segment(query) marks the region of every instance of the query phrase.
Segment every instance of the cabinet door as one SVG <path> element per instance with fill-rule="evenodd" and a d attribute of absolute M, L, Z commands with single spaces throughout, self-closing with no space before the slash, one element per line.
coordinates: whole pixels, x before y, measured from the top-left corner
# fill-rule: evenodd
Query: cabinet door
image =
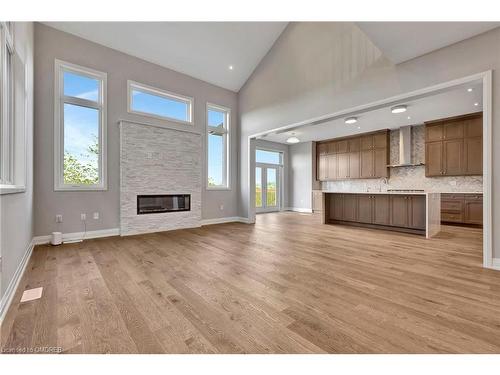
<path fill-rule="evenodd" d="M 360 153 L 358 152 L 350 152 L 349 155 L 349 178 L 359 178 L 360 176 Z"/>
<path fill-rule="evenodd" d="M 465 210 L 464 215 L 465 223 L 470 224 L 483 224 L 483 204 L 482 199 L 473 200 L 475 199 L 466 198 L 464 206 L 465 206 Z"/>
<path fill-rule="evenodd" d="M 409 225 L 411 228 L 426 230 L 426 196 L 408 196 L 409 202 Z"/>
<path fill-rule="evenodd" d="M 337 172 L 337 177 L 340 179 L 345 179 L 349 177 L 349 154 L 347 153 L 343 153 L 341 154 L 337 154 L 337 163 L 338 167 Z"/>
<path fill-rule="evenodd" d="M 464 143 L 465 174 L 470 175 L 482 175 L 483 171 L 483 167 L 482 162 L 483 157 L 482 152 L 483 148 L 482 141 L 482 137 L 477 137 L 473 138 L 465 138 Z"/>
<path fill-rule="evenodd" d="M 333 202 L 333 210 L 330 211 L 331 217 L 335 220 L 343 220 L 343 194 L 334 194 L 332 199 L 331 197 L 331 202 Z"/>
<path fill-rule="evenodd" d="M 337 143 L 333 141 L 332 141 L 327 144 L 327 153 L 330 154 L 335 154 L 337 149 Z"/>
<path fill-rule="evenodd" d="M 443 141 L 443 175 L 453 176 L 454 175 L 462 175 L 464 172 L 463 159 L 464 161 L 464 143 L 463 139 L 456 139 L 452 140 L 447 140 Z"/>
<path fill-rule="evenodd" d="M 365 135 L 367 136 L 362 136 L 360 139 L 360 144 L 361 150 L 371 150 L 373 147 L 373 135 Z"/>
<path fill-rule="evenodd" d="M 376 148 L 387 148 L 388 146 L 388 141 L 387 132 L 381 132 L 373 135 L 373 147 Z"/>
<path fill-rule="evenodd" d="M 357 137 L 348 140 L 349 152 L 356 152 L 360 150 L 360 139 L 361 138 Z"/>
<path fill-rule="evenodd" d="M 426 142 L 430 142 L 439 141 L 443 139 L 443 127 L 442 123 L 436 123 L 438 124 L 426 125 L 425 130 L 425 136 Z"/>
<path fill-rule="evenodd" d="M 482 137 L 482 116 L 475 118 L 464 121 L 465 133 L 465 137 Z"/>
<path fill-rule="evenodd" d="M 317 166 L 317 172 L 318 180 L 323 181 L 327 180 L 327 175 L 328 159 L 327 161 L 328 156 L 326 155 L 321 155 L 318 157 Z"/>
<path fill-rule="evenodd" d="M 337 148 L 336 152 L 339 153 L 344 153 L 348 152 L 348 140 L 341 140 L 336 142 L 337 144 Z"/>
<path fill-rule="evenodd" d="M 369 178 L 373 177 L 374 173 L 374 155 L 373 150 L 365 150 L 360 152 L 360 177 L 363 178 Z"/>
<path fill-rule="evenodd" d="M 459 139 L 464 137 L 464 122 L 460 120 L 459 121 L 455 121 L 443 124 L 443 139 L 447 140 L 454 139 Z"/>
<path fill-rule="evenodd" d="M 343 220 L 346 221 L 357 221 L 357 195 L 355 194 L 344 194 L 344 201 Z"/>
<path fill-rule="evenodd" d="M 408 227 L 408 196 L 402 195 L 392 195 L 391 198 L 391 222 L 390 220 L 392 226 L 403 227 Z"/>
<path fill-rule="evenodd" d="M 375 149 L 374 152 L 374 177 L 388 177 L 388 156 L 387 149 Z"/>
<path fill-rule="evenodd" d="M 357 218 L 358 222 L 371 224 L 373 221 L 373 196 L 365 194 L 357 194 L 358 202 L 358 209 Z"/>
<path fill-rule="evenodd" d="M 379 195 L 374 195 L 373 200 L 373 223 L 381 225 L 390 225 L 390 201 L 388 195 L 384 195 L 378 194 Z"/>
<path fill-rule="evenodd" d="M 319 143 L 317 146 L 317 154 L 320 155 L 326 155 L 328 152 L 328 144 L 326 143 Z"/>
<path fill-rule="evenodd" d="M 437 142 L 426 143 L 425 148 L 425 152 L 426 176 L 441 176 L 443 169 L 443 145 L 441 141 Z"/>
<path fill-rule="evenodd" d="M 336 179 L 338 174 L 337 169 L 337 155 L 333 154 L 329 154 L 331 155 L 327 155 L 327 168 L 326 172 L 328 180 L 332 180 Z"/>

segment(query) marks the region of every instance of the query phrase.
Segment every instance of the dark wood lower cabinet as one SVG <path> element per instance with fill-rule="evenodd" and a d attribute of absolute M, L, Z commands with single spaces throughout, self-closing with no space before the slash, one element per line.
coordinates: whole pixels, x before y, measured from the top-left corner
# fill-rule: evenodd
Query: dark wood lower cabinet
<path fill-rule="evenodd" d="M 349 193 L 331 193 L 327 194 L 329 203 L 329 212 L 326 213 L 326 223 L 344 223 L 352 225 L 357 225 L 389 229 L 421 234 L 425 234 L 426 226 L 426 195 L 375 194 Z M 475 208 L 471 205 L 471 212 L 475 212 Z"/>
<path fill-rule="evenodd" d="M 448 224 L 458 224 L 483 225 L 483 198 L 482 194 L 460 193 L 449 193 L 445 194 L 441 194 L 441 221 Z"/>

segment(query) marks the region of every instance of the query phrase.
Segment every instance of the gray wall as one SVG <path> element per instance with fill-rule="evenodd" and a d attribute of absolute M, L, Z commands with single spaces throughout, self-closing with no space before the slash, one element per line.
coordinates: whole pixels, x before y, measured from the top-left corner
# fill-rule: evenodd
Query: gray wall
<path fill-rule="evenodd" d="M 311 142 L 304 142 L 289 146 L 290 154 L 290 162 L 289 166 L 290 182 L 289 188 L 290 200 L 290 207 L 296 209 L 312 209 L 312 195 L 313 165 L 312 151 L 313 143 Z"/>
<path fill-rule="evenodd" d="M 1 232 L 0 241 L 2 260 L 2 265 L 0 281 L 0 297 L 3 297 L 5 292 L 15 273 L 33 237 L 33 102 L 33 23 L 15 22 L 14 27 L 14 35 L 15 47 L 27 67 L 27 114 L 26 118 L 27 126 L 27 149 L 26 153 L 27 161 L 26 165 L 27 169 L 26 190 L 25 192 L 0 196 L 1 224 Z"/>
<path fill-rule="evenodd" d="M 349 108 L 484 71 L 500 69 L 500 28 L 400 64 L 395 65 L 383 57 L 359 29 L 353 23 L 290 23 L 239 93 L 240 136 L 240 180 L 241 186 L 240 199 L 241 215 L 248 216 L 249 183 L 252 179 L 252 173 L 248 169 L 248 135 Z M 500 79 L 493 74 L 493 229 L 500 226 L 500 195 L 496 194 L 500 189 L 500 110 Z M 493 241 L 495 257 L 500 257 L 500 238 L 496 237 Z"/>
<path fill-rule="evenodd" d="M 37 23 L 35 27 L 35 156 L 35 235 L 45 235 L 57 230 L 67 233 L 83 231 L 83 225 L 80 219 L 80 213 L 87 212 L 87 230 L 119 228 L 119 137 L 118 120 L 123 119 L 155 123 L 156 120 L 127 113 L 127 80 L 129 79 L 163 89 L 194 97 L 194 126 L 203 136 L 203 146 L 205 148 L 206 101 L 231 108 L 232 114 L 232 146 L 236 146 L 238 135 L 237 112 L 237 94 L 230 91 L 174 71 L 159 66 Z M 108 73 L 108 120 L 108 190 L 99 192 L 55 192 L 53 184 L 54 162 L 53 158 L 54 63 L 55 58 Z M 238 186 L 237 163 L 237 147 L 231 147 L 231 191 L 210 191 L 202 190 L 202 219 L 238 216 L 237 203 Z M 206 153 L 204 148 L 200 150 L 203 160 L 203 182 L 206 178 L 205 161 Z M 63 224 L 59 225 L 55 223 L 55 214 L 63 214 Z M 93 220 L 91 213 L 96 211 L 100 212 L 100 220 Z M 184 125 L 170 124 L 174 128 Z M 219 208 L 222 203 L 224 207 L 223 212 Z"/>

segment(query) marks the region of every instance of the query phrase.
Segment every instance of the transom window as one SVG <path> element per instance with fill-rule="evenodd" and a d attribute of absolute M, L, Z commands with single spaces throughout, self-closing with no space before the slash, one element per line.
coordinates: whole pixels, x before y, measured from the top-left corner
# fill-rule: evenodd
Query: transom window
<path fill-rule="evenodd" d="M 282 164 L 282 154 L 281 152 L 265 150 L 260 149 L 256 149 L 256 163 L 274 164 L 278 165 Z"/>
<path fill-rule="evenodd" d="M 56 60 L 55 121 L 55 190 L 103 190 L 107 189 L 106 159 L 106 73 L 100 72 L 72 64 Z"/>
<path fill-rule="evenodd" d="M 128 111 L 131 113 L 172 121 L 187 123 L 192 123 L 192 107 L 193 99 L 188 97 L 162 90 L 132 81 L 128 81 Z"/>
<path fill-rule="evenodd" d="M 211 104 L 207 104 L 207 189 L 229 189 L 229 144 L 230 128 L 229 124 L 230 118 L 230 109 Z"/>

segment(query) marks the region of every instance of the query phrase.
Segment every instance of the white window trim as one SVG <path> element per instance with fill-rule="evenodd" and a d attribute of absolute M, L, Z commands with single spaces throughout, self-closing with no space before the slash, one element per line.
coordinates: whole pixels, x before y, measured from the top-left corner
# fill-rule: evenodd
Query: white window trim
<path fill-rule="evenodd" d="M 7 173 L 9 177 L 0 176 L 0 195 L 18 193 L 22 193 L 26 191 L 27 169 L 26 167 L 27 159 L 25 154 L 27 149 L 27 107 L 26 103 L 27 97 L 27 85 L 26 68 L 24 63 L 16 52 L 14 42 L 13 31 L 6 22 L 0 22 L 0 36 L 1 40 L 0 49 L 0 84 L 1 90 L 0 99 L 1 101 L 0 108 L 2 108 L 0 122 L 0 131 L 2 135 L 0 139 L 3 144 L 0 149 L 3 154 L 0 158 L 4 164 L 1 169 L 2 174 Z M 12 55 L 11 68 L 11 74 L 12 96 L 9 102 L 9 111 L 5 110 L 6 99 L 2 94 L 7 92 L 7 83 L 4 79 L 7 75 L 6 67 L 4 64 L 4 58 L 8 52 Z M 17 82 L 19 73 L 23 74 L 24 87 L 21 88 L 22 92 L 16 91 L 19 89 Z M 19 104 L 21 104 L 23 113 L 21 120 L 17 117 Z M 17 58 L 22 65 L 22 70 L 18 70 Z M 17 103 L 20 98 L 22 103 Z"/>
<path fill-rule="evenodd" d="M 227 191 L 231 190 L 231 167 L 230 169 L 231 161 L 231 109 L 223 106 L 207 102 L 205 114 L 206 118 L 206 137 L 205 135 L 206 143 L 206 161 L 205 165 L 206 175 L 206 190 L 223 191 Z M 210 128 L 214 128 L 208 125 L 208 113 L 209 109 L 213 109 L 219 111 L 226 112 L 225 142 L 225 150 L 226 148 L 224 166 L 225 164 L 225 180 L 223 185 L 219 186 L 210 186 L 208 182 L 208 168 L 209 160 L 208 137 Z"/>
<path fill-rule="evenodd" d="M 55 61 L 54 114 L 54 191 L 98 191 L 107 190 L 107 73 L 102 72 L 56 59 Z M 99 176 L 99 183 L 94 185 L 72 184 L 65 184 L 63 179 L 64 137 L 64 129 L 63 118 L 64 103 L 79 105 L 100 110 L 99 139 L 99 156 L 98 160 Z M 85 99 L 64 96 L 63 75 L 64 71 L 74 72 L 74 73 L 96 79 L 100 81 L 100 95 L 97 102 Z"/>
<path fill-rule="evenodd" d="M 159 120 L 183 124 L 193 125 L 193 113 L 194 99 L 188 96 L 182 95 L 165 90 L 157 88 L 130 80 L 127 80 L 127 109 L 128 113 L 148 117 L 154 118 Z M 132 89 L 149 94 L 162 97 L 166 99 L 182 102 L 187 104 L 188 108 L 188 121 L 180 120 L 166 116 L 156 115 L 151 113 L 134 110 L 132 108 Z"/>

